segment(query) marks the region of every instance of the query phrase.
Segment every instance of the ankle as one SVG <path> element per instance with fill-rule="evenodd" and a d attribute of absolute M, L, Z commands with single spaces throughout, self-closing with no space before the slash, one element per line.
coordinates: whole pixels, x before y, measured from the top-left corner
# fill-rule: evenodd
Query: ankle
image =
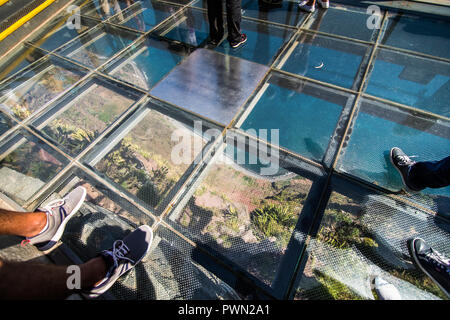
<path fill-rule="evenodd" d="M 27 214 L 28 220 L 27 224 L 26 224 L 23 236 L 28 237 L 33 237 L 37 235 L 41 232 L 42 232 L 47 223 L 47 214 L 41 211 L 37 211 L 32 213 Z"/>
<path fill-rule="evenodd" d="M 80 266 L 81 273 L 82 277 L 82 281 L 81 285 L 84 289 L 93 287 L 98 284 L 101 280 L 103 280 L 107 273 L 107 266 L 106 262 L 102 256 L 100 256 L 92 259 L 81 265 Z"/>

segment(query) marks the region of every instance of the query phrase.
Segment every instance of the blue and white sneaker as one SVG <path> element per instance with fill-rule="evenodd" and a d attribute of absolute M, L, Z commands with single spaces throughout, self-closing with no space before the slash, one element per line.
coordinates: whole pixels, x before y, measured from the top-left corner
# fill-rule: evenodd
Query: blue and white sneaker
<path fill-rule="evenodd" d="M 21 244 L 28 243 L 35 245 L 39 250 L 44 251 L 49 250 L 58 242 L 62 235 L 65 227 L 67 223 L 79 209 L 85 200 L 86 194 L 86 189 L 80 186 L 69 193 L 62 199 L 52 201 L 42 208 L 38 208 L 38 210 L 46 213 L 47 217 L 47 223 L 42 232 L 34 237 L 27 237 Z"/>
<path fill-rule="evenodd" d="M 88 298 L 97 298 L 108 290 L 117 280 L 121 276 L 137 265 L 146 255 L 151 245 L 153 238 L 153 233 L 151 228 L 147 225 L 142 225 L 124 238 L 123 240 L 116 240 L 113 244 L 112 249 L 101 252 L 100 255 L 104 257 L 106 262 L 108 271 L 105 277 L 94 287 L 87 292 L 83 293 L 84 296 Z"/>

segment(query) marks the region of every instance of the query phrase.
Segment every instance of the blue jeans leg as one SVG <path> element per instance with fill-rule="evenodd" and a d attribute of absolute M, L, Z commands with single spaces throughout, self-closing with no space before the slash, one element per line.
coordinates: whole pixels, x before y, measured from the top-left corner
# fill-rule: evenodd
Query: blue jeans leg
<path fill-rule="evenodd" d="M 440 188 L 445 187 L 450 185 L 450 156 L 438 161 L 418 162 L 411 166 L 408 176 L 408 184 L 415 189 L 434 188 Z"/>

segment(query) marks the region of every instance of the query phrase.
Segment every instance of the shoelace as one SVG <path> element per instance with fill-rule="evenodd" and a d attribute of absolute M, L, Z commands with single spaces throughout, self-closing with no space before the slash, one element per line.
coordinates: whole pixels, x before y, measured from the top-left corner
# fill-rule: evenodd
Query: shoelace
<path fill-rule="evenodd" d="M 398 164 L 403 166 L 412 164 L 415 162 L 410 159 L 415 157 L 417 156 L 402 156 L 400 155 L 395 158 L 398 160 Z"/>
<path fill-rule="evenodd" d="M 45 207 L 41 208 L 46 212 L 47 215 L 53 216 L 53 209 L 58 208 L 59 206 L 59 211 L 65 218 L 67 214 L 67 213 L 64 207 L 63 207 L 65 203 L 66 200 L 64 199 L 59 199 L 49 202 Z M 30 243 L 30 241 L 28 238 L 21 241 L 21 246 L 23 247 Z"/>
<path fill-rule="evenodd" d="M 59 208 L 59 212 L 65 216 L 67 215 L 67 213 L 63 206 L 64 206 L 66 200 L 64 199 L 60 199 L 52 201 L 46 205 L 43 209 L 52 216 L 53 214 L 53 209 L 60 207 Z"/>
<path fill-rule="evenodd" d="M 133 264 L 135 264 L 135 261 L 125 256 L 129 253 L 130 249 L 124 244 L 122 240 L 117 240 L 113 243 L 113 247 L 111 251 L 106 251 L 105 253 L 111 256 L 113 259 L 114 264 L 114 268 L 117 268 L 119 260 L 123 260 L 131 262 Z"/>
<path fill-rule="evenodd" d="M 426 252 L 424 253 L 425 259 L 450 274 L 450 260 L 445 258 L 445 257 L 437 252 L 431 248 Z"/>

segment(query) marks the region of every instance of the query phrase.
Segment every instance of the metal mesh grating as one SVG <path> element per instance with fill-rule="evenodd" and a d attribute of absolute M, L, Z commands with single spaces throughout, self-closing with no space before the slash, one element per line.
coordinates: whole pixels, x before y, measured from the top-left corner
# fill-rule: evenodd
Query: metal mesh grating
<path fill-rule="evenodd" d="M 397 202 L 380 194 L 367 192 L 363 194 L 355 195 L 348 191 L 333 191 L 317 234 L 308 246 L 307 253 L 308 259 L 304 268 L 303 276 L 297 288 L 296 299 L 374 299 L 370 282 L 373 277 L 379 276 L 395 285 L 403 299 L 445 299 L 446 297 L 434 283 L 413 264 L 407 246 L 407 240 L 413 237 L 420 237 L 441 253 L 448 256 L 450 252 L 448 246 L 450 226 L 446 222 L 429 214 Z"/>

